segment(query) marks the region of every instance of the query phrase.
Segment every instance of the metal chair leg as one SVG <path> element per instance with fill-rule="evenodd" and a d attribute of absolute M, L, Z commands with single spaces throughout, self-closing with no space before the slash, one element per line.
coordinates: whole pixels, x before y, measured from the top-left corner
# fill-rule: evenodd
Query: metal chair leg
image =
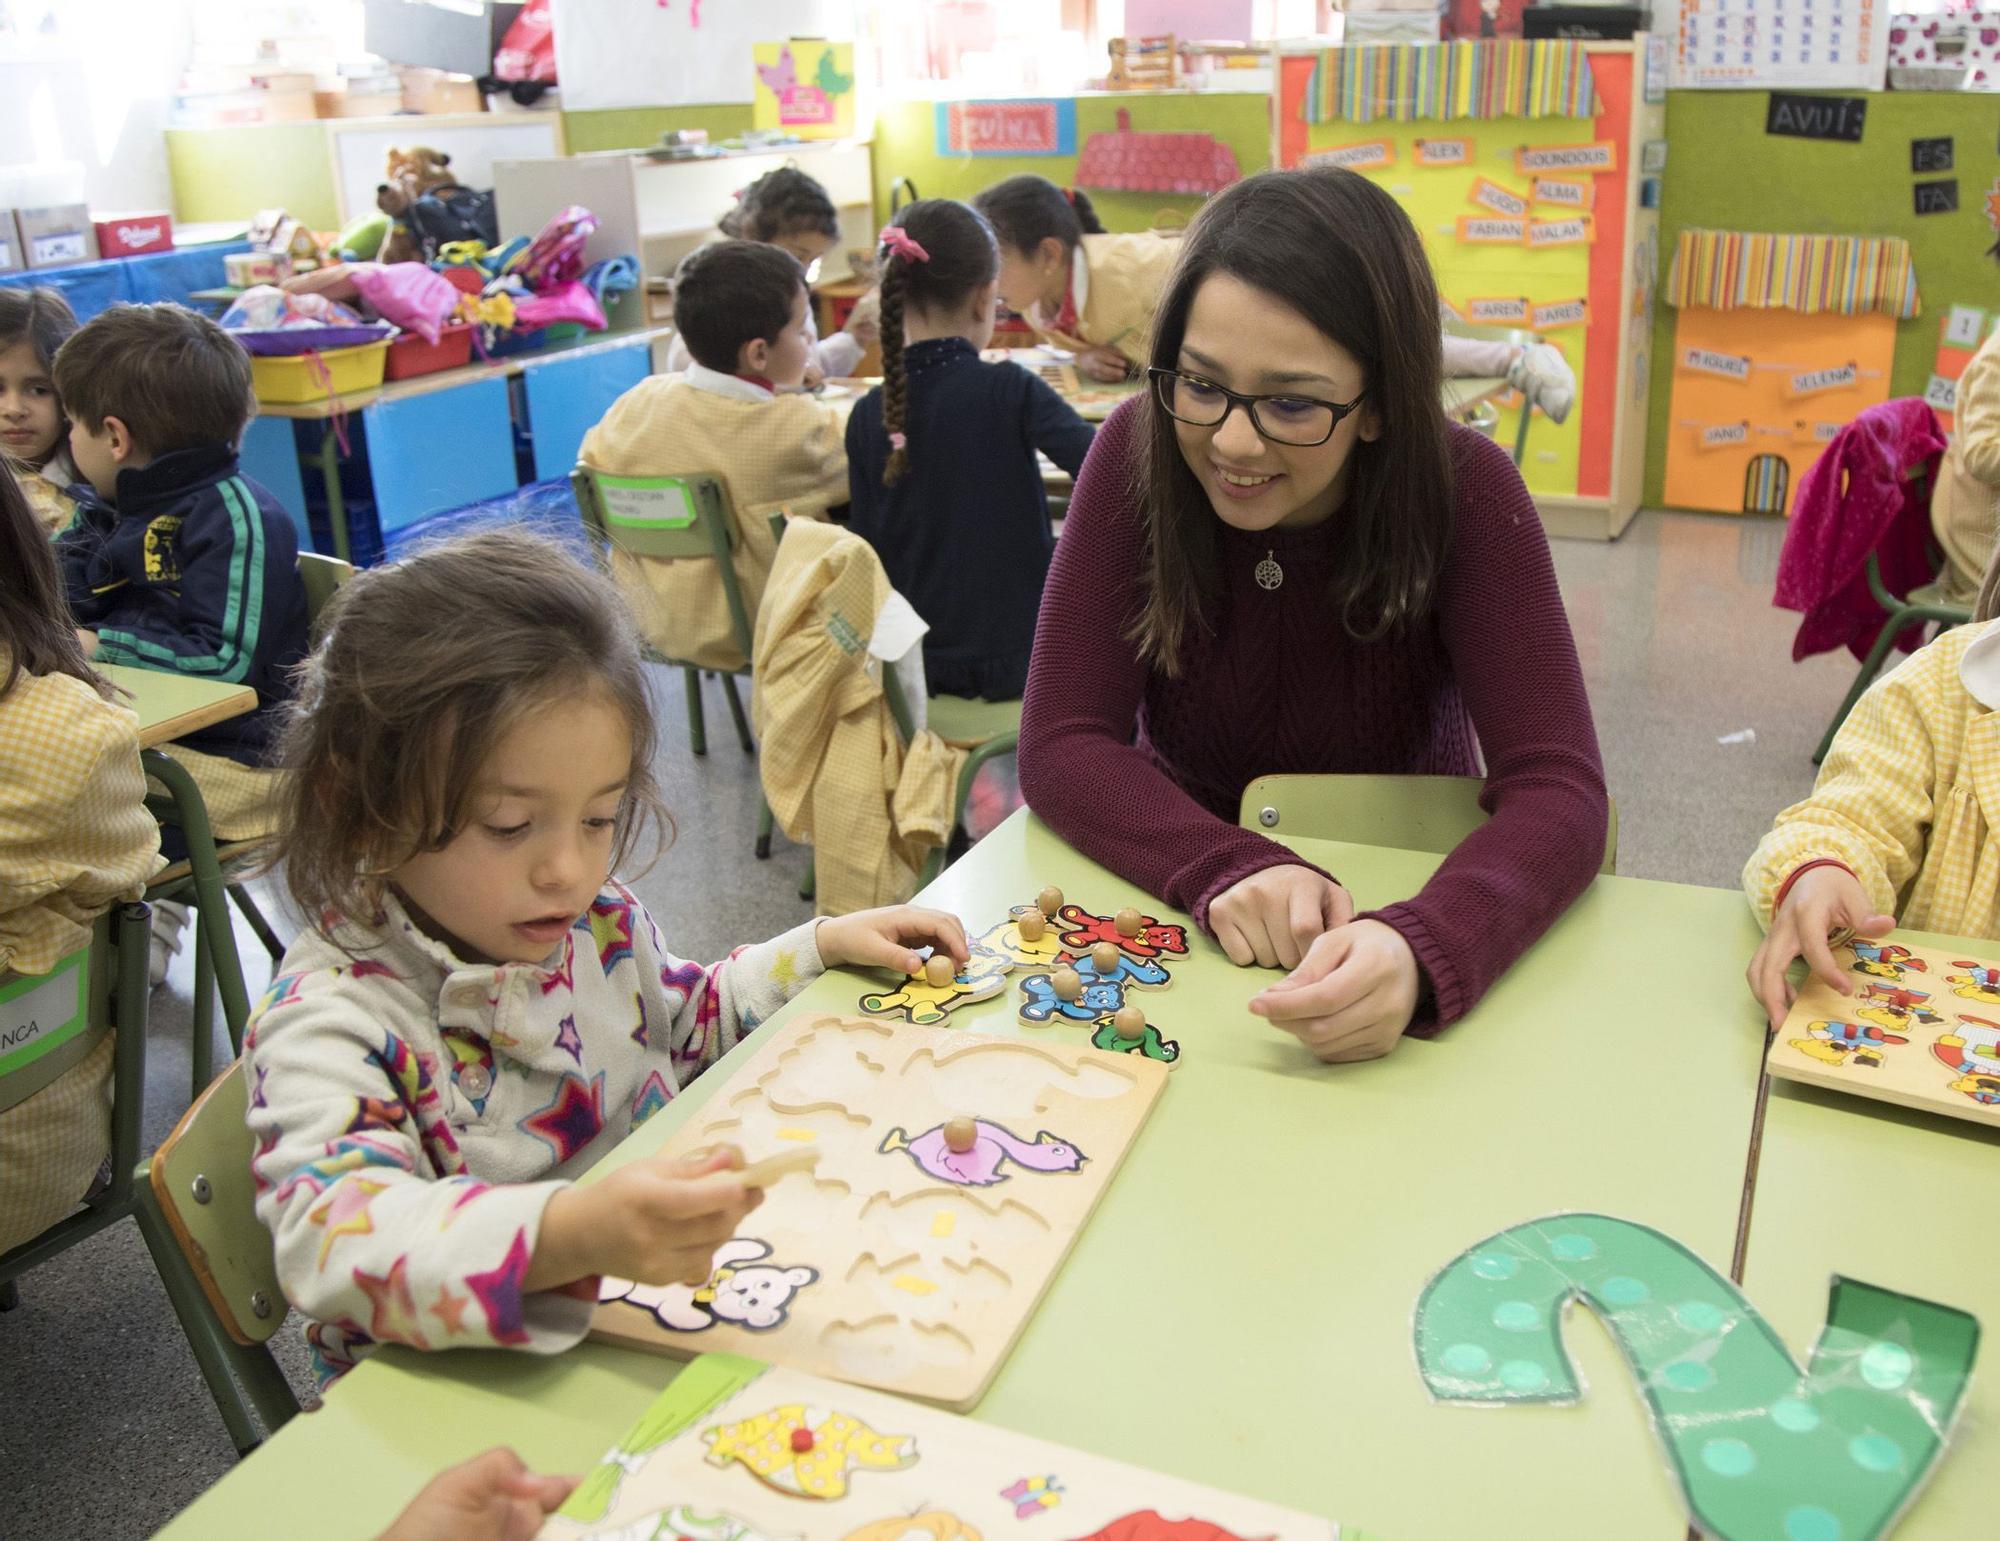
<path fill-rule="evenodd" d="M 809 903 L 816 898 L 816 869 L 813 861 L 809 859 L 798 889 L 800 899 Z"/>
<path fill-rule="evenodd" d="M 1879 672 L 1898 636 L 1915 621 L 1932 618 L 1922 614 L 1922 607 L 1904 607 L 1895 611 L 1884 623 L 1812 757 L 1814 765 L 1822 764 L 1839 729 Z"/>
<path fill-rule="evenodd" d="M 707 751 L 704 714 L 699 671 L 692 666 L 683 668 L 691 752 L 698 756 L 705 755 Z"/>
<path fill-rule="evenodd" d="M 220 1333 L 199 1294 L 199 1285 L 194 1279 L 150 1192 L 150 1172 L 142 1167 L 139 1180 L 142 1191 L 134 1216 L 206 1385 L 239 1455 L 248 1455 L 264 1439 L 232 1373 L 224 1335 Z"/>
<path fill-rule="evenodd" d="M 755 746 L 748 720 L 738 691 L 736 677 L 725 672 L 720 678 L 735 725 L 740 744 L 745 753 L 755 753 Z"/>
<path fill-rule="evenodd" d="M 767 801 L 760 791 L 757 835 L 754 848 L 756 859 L 767 860 L 771 852 L 774 827 L 774 815 Z"/>
<path fill-rule="evenodd" d="M 194 922 L 195 975 L 191 1045 L 191 1097 L 198 1097 L 213 1078 L 214 1006 L 216 994 L 214 958 L 208 949 L 204 933 L 211 929 L 197 913 Z"/>
<path fill-rule="evenodd" d="M 268 952 L 274 965 L 282 961 L 286 948 L 276 935 L 268 920 L 245 887 L 239 883 L 230 883 L 227 888 L 228 894 Z"/>
<path fill-rule="evenodd" d="M 0 1312 L 12 1311 L 19 1306 L 19 1296 L 17 1280 L 8 1279 L 4 1284 L 0 1284 Z"/>

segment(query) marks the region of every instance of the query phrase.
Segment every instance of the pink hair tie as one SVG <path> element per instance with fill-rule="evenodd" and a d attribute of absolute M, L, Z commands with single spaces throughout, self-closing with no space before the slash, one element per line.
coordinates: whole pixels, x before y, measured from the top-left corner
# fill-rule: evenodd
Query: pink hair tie
<path fill-rule="evenodd" d="M 907 447 L 907 439 L 905 434 L 901 432 L 892 432 L 888 436 L 893 451 L 904 451 Z"/>
<path fill-rule="evenodd" d="M 884 227 L 879 237 L 879 244 L 893 256 L 899 256 L 910 262 L 925 262 L 929 260 L 929 255 L 925 248 L 907 234 L 902 227 L 891 224 Z"/>

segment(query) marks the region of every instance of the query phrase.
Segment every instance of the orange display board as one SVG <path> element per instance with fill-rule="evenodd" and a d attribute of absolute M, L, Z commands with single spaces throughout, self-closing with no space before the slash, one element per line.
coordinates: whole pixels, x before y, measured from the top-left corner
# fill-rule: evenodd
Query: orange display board
<path fill-rule="evenodd" d="M 1671 507 L 1732 513 L 1788 513 L 1800 478 L 1835 434 L 1863 410 L 1887 400 L 1896 323 L 1888 314 L 1802 314 L 1792 310 L 1682 308 L 1677 313 L 1663 500 Z"/>

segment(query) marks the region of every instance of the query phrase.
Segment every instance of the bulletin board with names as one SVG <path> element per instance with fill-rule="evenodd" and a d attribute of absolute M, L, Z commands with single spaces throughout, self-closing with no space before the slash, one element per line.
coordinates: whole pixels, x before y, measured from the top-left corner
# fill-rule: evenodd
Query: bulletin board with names
<path fill-rule="evenodd" d="M 1677 88 L 1779 89 L 1797 87 L 1880 90 L 1884 87 L 1888 55 L 1888 0 L 1679 0 L 1671 83 Z"/>

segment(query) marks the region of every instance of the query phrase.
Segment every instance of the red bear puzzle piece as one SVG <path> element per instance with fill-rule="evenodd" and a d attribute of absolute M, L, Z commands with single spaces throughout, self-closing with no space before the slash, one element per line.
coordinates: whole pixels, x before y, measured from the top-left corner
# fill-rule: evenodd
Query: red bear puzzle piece
<path fill-rule="evenodd" d="M 1162 925 L 1151 915 L 1141 915 L 1141 928 L 1136 936 L 1126 937 L 1117 930 L 1114 918 L 1090 914 L 1076 904 L 1065 904 L 1059 911 L 1059 922 L 1068 928 L 1059 932 L 1059 940 L 1065 948 L 1080 954 L 1099 942 L 1109 942 L 1140 958 L 1153 958 L 1165 953 L 1184 955 L 1188 952 L 1185 928 L 1179 925 Z"/>

